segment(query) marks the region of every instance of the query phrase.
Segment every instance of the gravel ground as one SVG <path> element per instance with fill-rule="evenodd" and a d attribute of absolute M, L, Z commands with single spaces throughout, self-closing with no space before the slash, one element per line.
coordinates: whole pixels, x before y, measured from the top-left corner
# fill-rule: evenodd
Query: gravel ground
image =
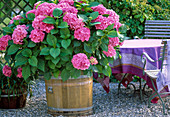
<path fill-rule="evenodd" d="M 159 99 L 158 104 L 151 104 L 151 108 L 148 108 L 147 104 L 148 96 L 144 95 L 144 97 L 143 101 L 140 101 L 139 94 L 140 93 L 135 93 L 132 97 L 131 93 L 124 93 L 125 91 L 127 92 L 125 88 L 122 89 L 122 93 L 118 95 L 117 92 L 118 83 L 110 83 L 110 92 L 107 94 L 99 83 L 94 83 L 93 88 L 93 115 L 88 116 L 91 117 L 169 117 L 170 115 L 170 97 L 167 97 L 163 99 L 165 102 L 167 115 L 163 115 L 162 110 L 161 102 Z M 27 100 L 27 103 L 25 108 L 21 109 L 9 109 L 11 110 L 4 109 L 0 109 L 0 117 L 52 117 L 52 115 L 48 114 L 47 111 L 47 106 L 45 90 L 45 84 L 43 80 L 38 80 L 36 85 L 33 88 L 33 93 L 34 93 L 32 98 Z M 147 94 L 151 94 L 151 90 L 147 88 L 146 93 Z"/>

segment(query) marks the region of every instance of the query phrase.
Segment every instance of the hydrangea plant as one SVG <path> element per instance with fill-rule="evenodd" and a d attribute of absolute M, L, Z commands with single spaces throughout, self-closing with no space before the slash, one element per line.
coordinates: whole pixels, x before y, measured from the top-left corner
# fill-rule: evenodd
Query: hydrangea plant
<path fill-rule="evenodd" d="M 52 75 L 57 78 L 59 74 L 60 74 L 63 81 L 65 81 L 71 77 L 76 78 L 80 76 L 82 72 L 85 74 L 90 75 L 94 72 L 100 73 L 110 77 L 111 73 L 111 69 L 108 63 L 112 63 L 119 55 L 118 50 L 123 41 L 120 37 L 120 33 L 123 29 L 123 25 L 119 21 L 119 15 L 115 13 L 115 11 L 107 9 L 101 4 L 94 2 L 89 3 L 87 0 L 74 1 L 72 0 L 57 0 L 59 1 L 44 2 L 40 1 L 34 4 L 34 9 L 27 12 L 27 13 L 20 16 L 16 16 L 13 18 L 8 26 L 3 28 L 4 35 L 9 38 L 5 40 L 3 36 L 0 40 L 0 47 L 4 49 L 6 48 L 6 58 L 10 57 L 14 58 L 16 67 L 21 67 L 22 71 L 22 75 L 25 80 L 28 80 L 30 76 L 38 74 L 43 74 L 46 79 L 50 79 Z"/>

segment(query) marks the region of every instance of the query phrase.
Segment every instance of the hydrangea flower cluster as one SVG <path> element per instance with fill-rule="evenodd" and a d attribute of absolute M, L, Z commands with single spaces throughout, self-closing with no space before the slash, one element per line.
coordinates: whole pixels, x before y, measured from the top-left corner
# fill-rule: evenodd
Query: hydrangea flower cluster
<path fill-rule="evenodd" d="M 36 17 L 35 17 L 34 21 L 32 23 L 33 28 L 36 29 L 41 29 L 39 30 L 44 31 L 48 33 L 53 29 L 54 29 L 54 25 L 52 24 L 47 24 L 43 22 L 42 22 L 46 17 L 47 16 L 40 15 Z"/>
<path fill-rule="evenodd" d="M 102 30 L 106 29 L 109 25 L 114 23 L 114 28 L 118 29 L 121 25 L 121 23 L 119 23 L 119 15 L 116 14 L 115 11 L 106 9 L 103 5 L 97 5 L 99 6 L 91 7 L 94 11 L 98 11 L 100 15 L 94 20 L 92 21 L 95 22 L 101 22 L 101 24 L 96 24 L 95 27 L 96 25 L 96 29 L 101 29 Z M 109 16 L 107 17 L 102 16 L 105 14 L 109 14 Z"/>
<path fill-rule="evenodd" d="M 8 41 L 11 40 L 11 36 L 10 35 L 6 35 L 0 38 L 0 50 L 6 50 L 6 48 L 8 45 Z"/>
<path fill-rule="evenodd" d="M 73 65 L 76 69 L 85 70 L 89 68 L 90 66 L 90 62 L 86 55 L 87 54 L 81 53 L 74 55 L 72 61 L 71 61 Z"/>
<path fill-rule="evenodd" d="M 108 57 L 112 57 L 116 55 L 116 51 L 113 47 L 113 46 L 109 44 L 108 47 L 108 52 L 104 51 L 102 52 Z"/>
<path fill-rule="evenodd" d="M 80 28 L 74 31 L 74 37 L 79 40 L 83 41 L 81 42 L 88 41 L 90 37 L 90 29 L 85 27 L 81 27 L 83 28 Z"/>
<path fill-rule="evenodd" d="M 70 13 L 68 13 L 64 15 L 63 20 L 63 21 L 67 22 L 70 27 L 72 30 L 76 30 L 86 25 L 82 22 L 83 20 L 82 19 L 78 19 L 76 14 Z"/>
<path fill-rule="evenodd" d="M 96 58 L 92 56 L 90 58 L 90 62 L 93 66 L 94 65 L 98 64 L 98 62 Z"/>
<path fill-rule="evenodd" d="M 12 73 L 11 67 L 10 67 L 6 65 L 5 65 L 2 70 L 3 70 L 3 74 L 7 77 L 9 77 L 13 74 Z"/>
<path fill-rule="evenodd" d="M 20 66 L 17 70 L 18 74 L 17 75 L 18 78 L 22 78 L 23 77 L 22 74 L 22 68 Z"/>
<path fill-rule="evenodd" d="M 19 20 L 23 18 L 22 16 L 18 15 L 14 17 L 13 18 L 10 22 L 9 24 L 15 23 L 14 22 L 14 20 Z"/>
<path fill-rule="evenodd" d="M 30 36 L 29 37 L 31 40 L 32 41 L 36 43 L 42 42 L 44 38 L 45 34 L 44 32 L 38 29 L 34 29 L 33 31 L 32 29 Z"/>
<path fill-rule="evenodd" d="M 118 37 L 110 38 L 109 36 L 109 44 L 114 47 L 119 45 L 120 43 L 119 42 L 119 38 Z"/>
<path fill-rule="evenodd" d="M 24 38 L 26 37 L 28 32 L 25 30 L 29 28 L 25 26 L 27 25 L 17 25 L 17 26 L 14 30 L 12 36 L 13 43 L 18 44 L 24 44 L 22 43 Z"/>

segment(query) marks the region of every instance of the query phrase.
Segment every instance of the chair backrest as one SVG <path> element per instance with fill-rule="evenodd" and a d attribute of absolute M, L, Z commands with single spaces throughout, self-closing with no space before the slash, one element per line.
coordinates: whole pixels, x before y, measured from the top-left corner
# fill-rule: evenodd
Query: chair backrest
<path fill-rule="evenodd" d="M 165 40 L 162 41 L 163 46 L 161 46 L 161 51 L 160 55 L 162 58 L 161 70 L 162 72 L 163 66 L 167 65 L 168 53 L 168 48 L 167 41 Z"/>
<path fill-rule="evenodd" d="M 144 38 L 151 39 L 170 39 L 170 21 L 166 20 L 146 20 L 145 25 L 145 33 Z"/>

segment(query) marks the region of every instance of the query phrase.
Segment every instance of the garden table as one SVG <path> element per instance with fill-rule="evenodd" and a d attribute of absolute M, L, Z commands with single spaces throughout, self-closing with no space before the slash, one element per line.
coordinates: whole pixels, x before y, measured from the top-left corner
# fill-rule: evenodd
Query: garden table
<path fill-rule="evenodd" d="M 146 81 L 146 83 L 149 87 L 153 89 L 153 86 L 149 77 L 145 74 L 143 74 L 143 64 L 141 58 L 142 53 L 144 52 L 148 53 L 151 58 L 157 61 L 160 56 L 160 51 L 162 44 L 161 45 L 162 40 L 160 39 L 139 39 L 137 40 L 125 40 L 123 46 L 120 47 L 121 59 L 118 59 L 113 62 L 113 64 L 110 64 L 112 71 L 113 75 L 114 73 L 118 74 L 118 75 L 115 76 L 119 76 L 119 72 L 120 73 L 130 73 L 130 74 L 138 76 Z M 146 68 L 147 70 L 151 70 L 158 69 L 161 67 L 161 61 L 155 62 L 154 63 L 149 61 L 147 61 Z M 126 77 L 122 83 L 126 88 L 127 86 L 127 84 L 131 82 L 134 79 L 131 77 Z M 120 82 L 121 80 L 121 78 L 120 77 L 116 77 Z M 154 83 L 156 84 L 156 80 Z"/>

